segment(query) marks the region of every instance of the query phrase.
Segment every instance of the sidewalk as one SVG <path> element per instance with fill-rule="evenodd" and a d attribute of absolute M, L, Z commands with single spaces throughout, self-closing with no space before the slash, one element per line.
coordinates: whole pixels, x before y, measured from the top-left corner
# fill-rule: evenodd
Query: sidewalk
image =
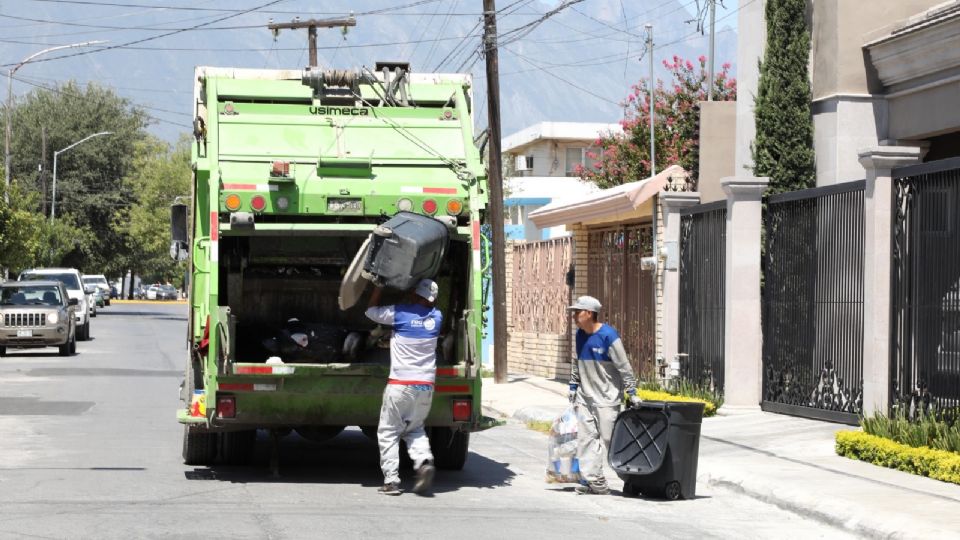
<path fill-rule="evenodd" d="M 793 512 L 868 537 L 901 538 L 960 538 L 960 486 L 913 475 L 837 456 L 834 451 L 834 432 L 852 427 L 777 414 L 754 411 L 725 415 L 722 410 L 717 417 L 705 419 L 702 428 L 698 475 L 699 483 L 735 491 Z M 487 415 L 526 421 L 535 420 L 552 421 L 567 405 L 567 384 L 528 375 L 511 375 L 507 384 L 495 384 L 492 379 L 484 379 L 482 408 Z"/>

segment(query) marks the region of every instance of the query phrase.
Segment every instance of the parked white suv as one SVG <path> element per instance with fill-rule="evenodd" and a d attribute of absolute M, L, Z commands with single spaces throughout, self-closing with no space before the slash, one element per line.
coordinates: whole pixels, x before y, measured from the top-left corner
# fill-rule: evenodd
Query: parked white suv
<path fill-rule="evenodd" d="M 19 281 L 36 280 L 52 280 L 61 281 L 66 287 L 69 298 L 78 300 L 78 305 L 75 312 L 76 318 L 76 340 L 81 341 L 90 340 L 90 307 L 88 301 L 88 295 L 85 291 L 80 272 L 72 268 L 42 268 L 22 271 L 18 279 Z"/>
<path fill-rule="evenodd" d="M 101 290 L 105 306 L 109 306 L 111 298 L 110 291 L 110 285 L 105 275 L 93 275 L 87 274 L 82 277 L 85 284 L 92 284 L 96 286 Z"/>

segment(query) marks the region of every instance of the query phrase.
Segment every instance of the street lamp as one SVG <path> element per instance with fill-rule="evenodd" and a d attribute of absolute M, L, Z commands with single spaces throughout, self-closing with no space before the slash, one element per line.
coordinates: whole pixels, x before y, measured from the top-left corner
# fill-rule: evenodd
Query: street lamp
<path fill-rule="evenodd" d="M 54 152 L 53 167 L 52 196 L 51 194 L 51 214 L 50 218 L 52 223 L 55 217 L 56 192 L 57 182 L 57 161 L 58 155 L 71 149 L 74 147 L 95 137 L 112 134 L 114 132 L 105 131 L 92 134 L 60 150 Z"/>
<path fill-rule="evenodd" d="M 106 43 L 106 40 L 96 40 L 58 46 L 45 49 L 30 55 L 24 59 L 14 67 L 8 71 L 8 90 L 5 111 L 5 179 L 6 185 L 5 198 L 5 202 L 9 203 L 9 192 L 11 180 L 11 173 L 10 150 L 11 128 L 12 87 L 13 75 L 18 69 L 40 55 L 59 50 Z"/>

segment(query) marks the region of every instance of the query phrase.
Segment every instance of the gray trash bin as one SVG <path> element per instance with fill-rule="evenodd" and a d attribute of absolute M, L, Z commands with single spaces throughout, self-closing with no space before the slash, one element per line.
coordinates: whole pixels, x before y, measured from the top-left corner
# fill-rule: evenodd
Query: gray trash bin
<path fill-rule="evenodd" d="M 433 278 L 440 269 L 447 248 L 449 232 L 446 225 L 432 217 L 408 212 L 400 212 L 374 230 L 371 243 L 363 264 L 363 276 L 376 284 L 400 290 L 407 290 L 415 286 L 421 278 Z"/>
<path fill-rule="evenodd" d="M 690 499 L 695 497 L 700 434 L 704 403 L 645 401 L 640 406 L 623 411 L 617 417 L 608 451 L 608 458 L 612 467 L 624 482 L 624 493 L 633 496 L 640 494 L 652 496 L 661 496 L 671 500 L 682 498 Z"/>

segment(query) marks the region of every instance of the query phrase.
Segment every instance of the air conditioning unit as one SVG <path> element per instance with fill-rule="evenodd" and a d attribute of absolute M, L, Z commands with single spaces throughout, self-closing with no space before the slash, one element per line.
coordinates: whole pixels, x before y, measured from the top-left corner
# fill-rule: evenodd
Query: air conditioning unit
<path fill-rule="evenodd" d="M 515 163 L 515 170 L 519 172 L 522 171 L 528 171 L 532 169 L 532 158 L 522 155 L 518 155 L 520 156 L 516 156 Z"/>

